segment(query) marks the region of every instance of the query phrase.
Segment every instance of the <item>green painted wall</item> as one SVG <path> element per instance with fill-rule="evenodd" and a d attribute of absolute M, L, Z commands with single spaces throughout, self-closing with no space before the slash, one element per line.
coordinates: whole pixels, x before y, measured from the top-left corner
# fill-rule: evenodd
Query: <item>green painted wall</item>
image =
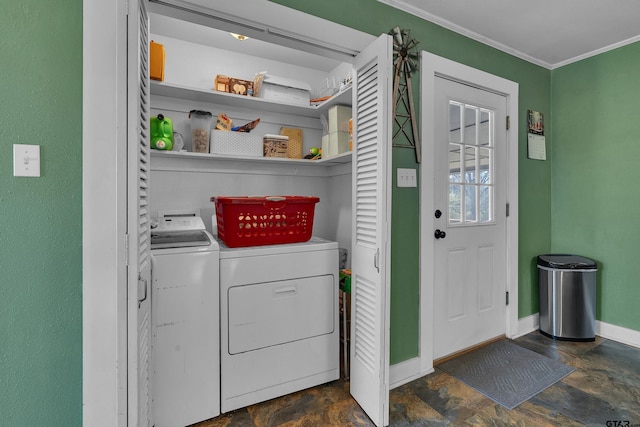
<path fill-rule="evenodd" d="M 82 424 L 82 311 L 81 189 L 82 159 L 81 153 L 82 93 L 82 0 L 63 0 L 55 2 L 25 1 L 3 1 L 0 16 L 0 41 L 0 117 L 4 118 L 0 143 L 0 300 L 0 426 L 78 426 Z M 41 146 L 41 178 L 13 177 L 13 144 L 36 144 Z"/>
<path fill-rule="evenodd" d="M 411 36 L 420 41 L 419 48 L 519 83 L 519 152 L 519 243 L 519 318 L 538 312 L 536 259 L 537 254 L 550 252 L 551 247 L 551 162 L 528 160 L 526 156 L 526 114 L 528 109 L 540 111 L 548 118 L 550 114 L 551 75 L 550 71 L 491 48 L 421 19 L 372 0 L 327 0 L 319 2 L 292 0 L 272 0 L 278 3 L 375 35 L 386 33 L 395 26 L 411 29 Z M 418 355 L 419 237 L 419 192 L 415 189 L 394 189 L 392 200 L 391 345 L 391 363 L 396 363 Z M 418 168 L 412 151 L 401 148 L 393 148 L 393 168 L 401 167 Z M 546 121 L 547 142 L 552 143 L 550 122 Z M 414 78 L 414 99 L 419 99 L 418 79 Z"/>
<path fill-rule="evenodd" d="M 640 331 L 640 276 L 638 272 L 638 244 L 640 240 L 640 200 L 637 186 L 640 155 L 640 133 L 637 128 L 640 109 L 640 43 L 635 43 L 555 70 L 552 74 L 552 104 L 554 133 L 552 179 L 553 186 L 552 209 L 552 248 L 554 252 L 576 253 L 595 259 L 599 265 L 597 292 L 597 319 L 612 324 Z"/>

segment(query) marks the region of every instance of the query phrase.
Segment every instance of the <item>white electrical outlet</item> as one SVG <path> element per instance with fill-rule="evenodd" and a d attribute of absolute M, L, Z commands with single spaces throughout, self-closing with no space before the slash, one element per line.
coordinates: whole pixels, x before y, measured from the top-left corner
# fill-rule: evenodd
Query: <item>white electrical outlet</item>
<path fill-rule="evenodd" d="M 13 149 L 14 176 L 35 177 L 40 177 L 40 146 L 36 145 L 14 144 Z"/>
<path fill-rule="evenodd" d="M 397 187 L 417 187 L 416 169 L 397 168 Z"/>

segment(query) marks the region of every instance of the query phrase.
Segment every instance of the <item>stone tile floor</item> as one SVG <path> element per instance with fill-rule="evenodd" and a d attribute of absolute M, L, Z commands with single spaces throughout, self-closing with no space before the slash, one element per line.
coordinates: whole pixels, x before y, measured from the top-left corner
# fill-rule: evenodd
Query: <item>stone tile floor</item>
<path fill-rule="evenodd" d="M 571 374 L 514 409 L 510 411 L 436 367 L 435 372 L 390 391 L 390 426 L 591 426 L 640 427 L 640 349 L 597 337 L 594 342 L 579 343 L 553 340 L 534 332 L 512 342 L 576 368 Z M 339 380 L 333 382 L 241 409 L 195 425 L 199 427 L 275 427 L 374 426 L 350 395 L 348 381 Z"/>

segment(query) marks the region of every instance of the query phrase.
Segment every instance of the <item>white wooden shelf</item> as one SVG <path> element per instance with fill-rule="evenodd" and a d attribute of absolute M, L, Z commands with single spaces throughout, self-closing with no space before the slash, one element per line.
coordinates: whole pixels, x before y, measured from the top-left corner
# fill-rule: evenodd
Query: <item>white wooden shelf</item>
<path fill-rule="evenodd" d="M 255 97 L 245 96 L 211 90 L 190 87 L 151 80 L 151 95 L 162 96 L 180 99 L 210 103 L 227 105 L 233 107 L 237 107 L 309 117 L 319 118 L 321 114 L 326 112 L 332 105 L 352 105 L 352 100 L 351 95 L 352 91 L 350 87 L 335 95 L 331 98 L 316 106 L 296 105 L 285 103 L 278 101 Z"/>
<path fill-rule="evenodd" d="M 333 105 L 351 105 L 351 95 L 352 91 L 350 87 L 317 106 L 310 106 L 293 105 L 276 101 L 209 90 L 189 87 L 151 80 L 151 95 L 183 100 L 226 105 L 232 107 L 274 112 L 301 117 L 308 117 L 317 119 Z M 346 152 L 334 157 L 317 160 L 242 156 L 204 153 L 164 151 L 151 149 L 151 157 L 157 159 L 156 166 L 180 169 L 187 169 L 198 165 L 205 168 L 216 168 L 225 163 L 251 163 L 256 166 L 275 167 L 314 168 L 326 168 L 351 162 L 351 152 Z"/>
<path fill-rule="evenodd" d="M 319 160 L 301 159 L 294 159 L 267 157 L 238 156 L 217 154 L 202 153 L 198 153 L 182 151 L 178 152 L 157 150 L 151 149 L 151 157 L 180 159 L 195 159 L 215 162 L 216 161 L 227 161 L 232 160 L 238 162 L 243 162 L 267 164 L 273 164 L 318 167 L 324 167 L 342 164 L 350 163 L 352 155 L 350 151 L 338 155 L 333 157 Z"/>

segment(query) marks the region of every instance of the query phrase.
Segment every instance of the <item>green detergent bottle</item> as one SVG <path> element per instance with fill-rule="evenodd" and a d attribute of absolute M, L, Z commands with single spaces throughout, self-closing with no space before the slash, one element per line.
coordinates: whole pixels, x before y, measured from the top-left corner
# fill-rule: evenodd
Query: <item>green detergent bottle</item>
<path fill-rule="evenodd" d="M 173 128 L 171 119 L 159 114 L 156 116 L 151 118 L 150 124 L 151 130 L 150 137 L 151 135 L 151 148 L 153 149 L 170 151 L 173 147 Z"/>

